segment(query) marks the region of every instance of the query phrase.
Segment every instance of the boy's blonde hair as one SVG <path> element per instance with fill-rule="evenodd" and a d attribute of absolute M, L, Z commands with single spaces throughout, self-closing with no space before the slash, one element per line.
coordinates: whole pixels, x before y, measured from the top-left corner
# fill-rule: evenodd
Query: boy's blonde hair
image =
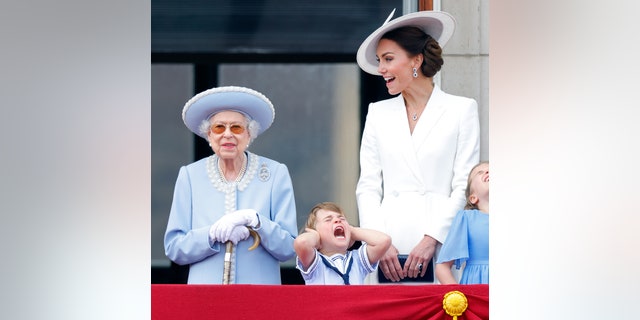
<path fill-rule="evenodd" d="M 469 199 L 471 194 L 471 185 L 472 177 L 471 173 L 479 166 L 483 164 L 487 164 L 490 162 L 488 161 L 481 161 L 472 168 L 469 173 L 467 181 L 467 186 L 465 191 L 466 203 L 464 209 L 467 210 L 473 209 L 477 209 L 477 205 L 470 203 Z"/>
<path fill-rule="evenodd" d="M 315 205 L 311 210 L 308 217 L 305 227 L 315 230 L 317 214 L 318 210 L 325 210 L 335 212 L 340 214 L 344 216 L 342 209 L 336 204 L 332 202 L 323 202 Z"/>

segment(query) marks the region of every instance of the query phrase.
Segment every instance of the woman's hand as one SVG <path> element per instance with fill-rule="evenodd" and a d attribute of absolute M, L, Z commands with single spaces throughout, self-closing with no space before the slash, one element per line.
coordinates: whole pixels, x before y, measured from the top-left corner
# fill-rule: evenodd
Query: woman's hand
<path fill-rule="evenodd" d="M 385 277 L 391 281 L 395 282 L 399 281 L 405 277 L 405 273 L 403 271 L 398 259 L 398 251 L 394 245 L 392 244 L 380 260 L 378 266 L 383 273 Z"/>
<path fill-rule="evenodd" d="M 421 277 L 425 275 L 427 268 L 427 264 L 430 263 L 432 258 L 435 253 L 436 247 L 438 241 L 428 235 L 424 235 L 423 239 L 415 246 L 409 255 L 406 261 L 404 266 L 403 271 L 408 277 L 412 278 Z"/>

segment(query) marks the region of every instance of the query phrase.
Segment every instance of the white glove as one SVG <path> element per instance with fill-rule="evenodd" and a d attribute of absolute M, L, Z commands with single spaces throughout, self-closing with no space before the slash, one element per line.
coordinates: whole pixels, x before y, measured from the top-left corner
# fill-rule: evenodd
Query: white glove
<path fill-rule="evenodd" d="M 228 240 L 228 239 L 229 238 L 225 239 L 220 238 L 216 235 L 220 233 L 220 227 L 221 229 L 220 221 L 218 221 L 212 225 L 211 226 L 209 232 L 209 238 L 211 243 L 218 242 L 224 243 Z"/>
<path fill-rule="evenodd" d="M 251 209 L 241 209 L 225 215 L 210 227 L 210 237 L 212 241 L 225 242 L 230 240 L 231 233 L 236 226 L 248 226 L 254 228 L 258 226 L 259 222 L 256 210 Z"/>
<path fill-rule="evenodd" d="M 259 224 L 259 220 L 257 211 L 253 209 L 240 209 L 242 210 L 237 210 L 230 215 L 236 215 L 236 219 L 243 222 L 241 224 L 255 229 Z M 237 216 L 241 216 L 243 218 L 238 218 Z"/>
<path fill-rule="evenodd" d="M 229 241 L 230 241 L 235 245 L 240 241 L 245 240 L 250 237 L 250 233 L 248 228 L 244 226 L 238 226 L 233 228 L 228 240 Z"/>

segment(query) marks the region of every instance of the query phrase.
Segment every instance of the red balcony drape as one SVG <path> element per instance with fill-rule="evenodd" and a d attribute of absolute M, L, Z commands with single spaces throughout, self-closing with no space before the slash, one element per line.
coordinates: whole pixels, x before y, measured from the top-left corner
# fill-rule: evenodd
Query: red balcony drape
<path fill-rule="evenodd" d="M 489 319 L 489 285 L 370 285 L 348 286 L 316 286 L 294 285 L 269 286 L 265 285 L 178 285 L 155 284 L 151 286 L 151 312 L 153 320 L 176 319 L 330 319 L 338 317 L 342 319 L 453 319 L 443 308 L 443 298 L 448 292 L 458 291 L 464 294 L 468 303 L 467 310 L 457 319 L 462 320 Z"/>

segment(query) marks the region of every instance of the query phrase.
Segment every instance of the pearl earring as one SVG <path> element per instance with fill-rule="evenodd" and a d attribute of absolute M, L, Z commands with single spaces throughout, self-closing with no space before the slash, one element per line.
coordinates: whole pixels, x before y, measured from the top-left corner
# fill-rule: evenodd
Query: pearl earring
<path fill-rule="evenodd" d="M 413 70 L 413 72 L 412 76 L 415 78 L 419 77 L 418 76 L 417 72 L 417 68 L 414 67 L 412 70 Z"/>

